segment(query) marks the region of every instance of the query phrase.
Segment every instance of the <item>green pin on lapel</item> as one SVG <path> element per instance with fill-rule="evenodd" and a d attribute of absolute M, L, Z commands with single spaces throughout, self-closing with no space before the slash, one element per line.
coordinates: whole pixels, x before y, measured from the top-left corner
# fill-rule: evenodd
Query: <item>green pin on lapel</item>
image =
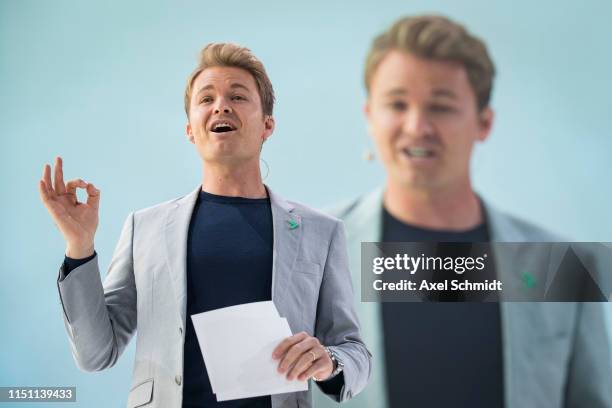
<path fill-rule="evenodd" d="M 289 228 L 289 229 L 293 230 L 299 227 L 299 223 L 293 220 L 289 220 L 287 221 Z"/>
<path fill-rule="evenodd" d="M 531 289 L 535 287 L 537 282 L 535 276 L 534 276 L 528 272 L 523 272 L 522 277 L 523 282 L 525 287 L 529 289 Z"/>

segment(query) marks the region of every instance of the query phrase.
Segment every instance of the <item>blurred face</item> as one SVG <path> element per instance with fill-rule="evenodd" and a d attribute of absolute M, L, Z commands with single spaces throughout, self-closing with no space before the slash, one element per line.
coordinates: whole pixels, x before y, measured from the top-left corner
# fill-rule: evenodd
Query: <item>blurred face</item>
<path fill-rule="evenodd" d="M 380 63 L 371 80 L 369 97 L 365 109 L 369 130 L 391 181 L 410 188 L 435 189 L 452 187 L 456 183 L 469 182 L 469 163 L 474 143 L 485 139 L 491 130 L 492 112 L 488 107 L 478 112 L 476 97 L 463 66 L 458 63 L 425 59 L 403 52 L 391 51 Z"/>
<path fill-rule="evenodd" d="M 250 161 L 258 164 L 262 143 L 272 134 L 274 127 L 273 117 L 263 115 L 261 101 L 254 78 L 250 73 L 242 69 L 233 67 L 212 67 L 204 70 L 194 80 L 189 112 L 189 122 L 185 130 L 189 140 L 196 145 L 199 154 L 205 162 L 238 165 Z"/>

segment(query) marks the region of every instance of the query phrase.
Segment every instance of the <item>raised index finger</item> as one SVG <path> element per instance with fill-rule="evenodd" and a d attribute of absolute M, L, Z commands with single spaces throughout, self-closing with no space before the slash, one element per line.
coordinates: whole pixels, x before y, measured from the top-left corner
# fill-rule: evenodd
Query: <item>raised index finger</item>
<path fill-rule="evenodd" d="M 293 345 L 298 343 L 306 338 L 308 334 L 304 332 L 299 333 L 294 335 L 286 338 L 275 348 L 272 354 L 272 358 L 278 359 L 282 357 Z"/>
<path fill-rule="evenodd" d="M 43 170 L 43 174 L 42 179 L 44 183 L 46 188 L 46 192 L 51 196 L 55 194 L 51 180 L 51 175 L 50 177 L 51 170 L 50 166 L 46 163 Z"/>
<path fill-rule="evenodd" d="M 66 190 L 63 178 L 62 160 L 60 156 L 56 157 L 54 173 L 55 189 L 55 191 L 59 194 L 63 194 L 67 191 Z"/>

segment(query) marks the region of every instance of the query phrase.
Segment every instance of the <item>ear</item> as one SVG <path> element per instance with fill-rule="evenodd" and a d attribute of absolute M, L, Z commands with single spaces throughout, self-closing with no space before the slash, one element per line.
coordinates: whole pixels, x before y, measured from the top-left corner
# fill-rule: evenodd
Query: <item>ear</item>
<path fill-rule="evenodd" d="M 193 132 L 192 134 L 192 129 L 189 122 L 186 125 L 186 130 L 185 128 L 186 134 L 188 138 L 191 143 L 195 144 L 194 139 Z"/>
<path fill-rule="evenodd" d="M 366 119 L 367 125 L 368 134 L 372 137 L 373 137 L 373 133 L 371 125 L 371 114 L 372 114 L 371 110 L 372 110 L 370 97 L 368 96 L 365 103 L 363 107 L 363 112 Z"/>
<path fill-rule="evenodd" d="M 262 137 L 262 143 L 266 141 L 272 134 L 275 128 L 275 121 L 273 117 L 269 115 L 268 114 L 264 120 L 264 131 Z"/>
<path fill-rule="evenodd" d="M 363 108 L 363 113 L 367 120 L 369 120 L 371 112 L 371 103 L 369 97 L 368 97 L 365 102 Z"/>
<path fill-rule="evenodd" d="M 477 140 L 482 142 L 486 140 L 491 132 L 493 124 L 494 116 L 494 112 L 491 107 L 486 107 L 479 112 L 479 130 Z"/>

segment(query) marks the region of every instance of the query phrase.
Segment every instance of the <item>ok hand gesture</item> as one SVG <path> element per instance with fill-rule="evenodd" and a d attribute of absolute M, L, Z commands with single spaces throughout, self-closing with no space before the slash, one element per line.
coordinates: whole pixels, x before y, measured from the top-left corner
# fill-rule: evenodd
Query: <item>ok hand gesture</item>
<path fill-rule="evenodd" d="M 56 225 L 62 233 L 67 244 L 66 255 L 74 259 L 85 258 L 93 254 L 94 250 L 94 238 L 99 219 L 98 212 L 100 197 L 100 192 L 92 183 L 87 183 L 81 179 L 73 179 L 64 184 L 62 164 L 62 159 L 58 156 L 55 161 L 54 178 L 54 185 L 51 180 L 51 165 L 45 165 L 42 178 L 39 182 L 39 190 L 41 198 Z M 84 188 L 88 195 L 86 203 L 77 202 L 76 188 Z"/>

